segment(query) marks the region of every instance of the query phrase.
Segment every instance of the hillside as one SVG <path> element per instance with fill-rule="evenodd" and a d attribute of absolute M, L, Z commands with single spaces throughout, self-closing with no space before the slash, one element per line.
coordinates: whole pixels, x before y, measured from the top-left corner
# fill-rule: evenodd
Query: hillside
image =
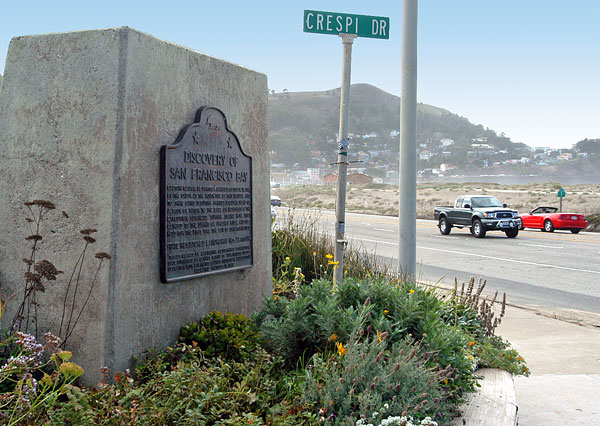
<path fill-rule="evenodd" d="M 323 151 L 328 160 L 335 161 L 336 135 L 338 131 L 340 88 L 319 92 L 286 92 L 269 94 L 269 107 L 268 114 L 272 163 L 297 164 L 301 167 L 315 167 L 315 162 L 311 151 Z M 387 156 L 398 151 L 398 133 L 390 133 L 399 130 L 400 98 L 368 84 L 356 84 L 351 86 L 349 121 L 349 131 L 356 136 L 352 140 L 352 146 L 357 151 L 367 147 L 388 151 Z M 493 131 L 471 123 L 466 119 L 441 108 L 424 104 L 418 104 L 417 113 L 418 142 L 424 150 L 428 144 L 439 144 L 440 139 L 445 138 L 453 139 L 454 144 L 446 155 L 446 161 L 456 163 L 460 166 L 466 164 L 466 154 L 474 138 L 482 138 L 499 149 L 506 150 L 506 156 L 518 155 L 526 152 L 526 145 L 512 142 L 502 134 L 498 135 Z M 358 135 L 370 137 L 364 139 Z"/>

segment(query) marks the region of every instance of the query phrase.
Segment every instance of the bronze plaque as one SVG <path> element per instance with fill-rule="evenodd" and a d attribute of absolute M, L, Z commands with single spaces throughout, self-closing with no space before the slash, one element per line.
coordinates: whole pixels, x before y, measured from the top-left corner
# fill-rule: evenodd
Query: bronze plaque
<path fill-rule="evenodd" d="M 173 144 L 161 146 L 160 221 L 161 281 L 166 283 L 247 268 L 253 266 L 252 204 L 252 159 L 242 151 L 238 138 L 228 129 L 225 115 L 218 109 L 211 107 L 202 107 L 197 111 L 194 123 L 185 126 Z"/>

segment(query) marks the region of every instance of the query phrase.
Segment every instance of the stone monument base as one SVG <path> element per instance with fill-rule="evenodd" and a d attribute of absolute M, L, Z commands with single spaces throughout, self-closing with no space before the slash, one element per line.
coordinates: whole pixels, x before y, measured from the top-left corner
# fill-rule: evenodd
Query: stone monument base
<path fill-rule="evenodd" d="M 39 241 L 39 259 L 47 259 L 66 272 L 73 267 L 85 241 L 78 237 L 70 240 L 58 239 L 69 229 L 97 228 L 92 250 L 109 252 L 112 257 L 108 267 L 101 269 L 90 299 L 68 343 L 76 361 L 85 368 L 88 383 L 101 380 L 100 368 L 106 366 L 117 372 L 133 367 L 132 359 L 150 347 L 162 348 L 174 342 L 181 326 L 214 310 L 248 314 L 262 305 L 263 295 L 272 293 L 269 200 L 269 163 L 267 139 L 267 76 L 248 69 L 151 36 L 129 28 L 121 28 L 18 37 L 11 40 L 0 97 L 0 278 L 4 296 L 23 288 L 24 258 L 29 255 L 30 243 L 24 239 L 31 233 L 24 219 L 27 212 L 22 203 L 36 199 L 49 199 L 70 218 L 57 214 L 55 223 L 49 215 L 43 241 Z M 159 192 L 160 146 L 172 144 L 184 125 L 193 122 L 196 111 L 207 104 L 225 113 L 229 128 L 237 135 L 242 150 L 252 158 L 252 267 L 164 285 L 160 279 Z M 63 307 L 68 273 L 51 282 L 38 297 L 38 331 L 57 331 Z M 93 263 L 83 268 L 80 295 L 88 291 L 95 269 Z M 11 299 L 2 326 L 12 317 L 17 306 Z M 83 305 L 82 297 L 77 297 L 76 309 Z"/>

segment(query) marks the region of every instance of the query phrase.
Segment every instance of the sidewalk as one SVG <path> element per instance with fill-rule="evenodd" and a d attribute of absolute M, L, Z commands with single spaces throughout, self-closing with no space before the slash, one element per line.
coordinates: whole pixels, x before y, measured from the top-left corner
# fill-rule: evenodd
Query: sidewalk
<path fill-rule="evenodd" d="M 523 308 L 507 307 L 505 316 L 495 333 L 510 341 L 512 345 L 524 358 L 531 372 L 530 377 L 514 376 L 516 399 L 518 407 L 518 425 L 523 426 L 551 426 L 576 425 L 595 426 L 600 424 L 600 328 L 593 325 L 600 325 L 600 315 L 574 311 L 528 306 Z"/>

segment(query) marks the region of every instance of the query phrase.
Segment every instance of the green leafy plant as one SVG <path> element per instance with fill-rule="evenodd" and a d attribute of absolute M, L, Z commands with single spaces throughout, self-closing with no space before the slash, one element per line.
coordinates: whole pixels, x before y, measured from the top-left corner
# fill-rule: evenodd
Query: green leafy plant
<path fill-rule="evenodd" d="M 39 344 L 33 335 L 27 334 L 18 331 L 7 339 L 0 342 L 0 350 L 11 349 L 12 355 L 5 359 L 0 370 L 0 420 L 3 425 L 37 424 L 36 420 L 45 417 L 48 410 L 52 410 L 58 399 L 76 379 L 82 375 L 84 371 L 80 366 L 70 361 L 72 353 L 59 350 L 60 339 L 49 333 L 45 333 L 46 345 Z M 0 320 L 4 311 L 5 303 L 0 297 Z"/>
<path fill-rule="evenodd" d="M 369 313 L 365 323 L 368 329 L 388 333 L 390 344 L 399 343 L 408 337 L 417 338 L 432 356 L 431 362 L 443 365 L 452 365 L 456 373 L 447 385 L 458 399 L 463 392 L 474 389 L 473 362 L 468 357 L 467 345 L 471 336 L 465 329 L 448 325 L 442 316 L 444 303 L 431 291 L 422 290 L 413 284 L 386 280 L 360 280 L 346 279 L 335 288 L 330 281 L 322 280 L 303 286 L 295 299 L 268 299 L 263 310 L 253 316 L 262 334 L 264 347 L 273 353 L 280 354 L 291 367 L 317 353 L 334 351 L 333 335 L 339 341 L 347 341 L 359 314 L 367 303 Z"/>
<path fill-rule="evenodd" d="M 224 313 L 214 311 L 204 317 L 197 323 L 192 323 L 182 327 L 180 331 L 179 342 L 202 349 L 207 357 L 220 357 L 238 361 L 251 357 L 257 347 L 258 333 L 252 321 L 242 314 Z"/>
<path fill-rule="evenodd" d="M 519 375 L 530 376 L 530 371 L 526 365 L 525 361 L 519 353 L 511 347 L 510 343 L 498 336 L 485 336 L 474 341 L 472 347 L 475 358 L 479 368 L 497 368 L 505 370 L 514 375 Z"/>
<path fill-rule="evenodd" d="M 311 366 L 307 371 L 307 378 L 303 398 L 317 408 L 322 421 L 326 421 L 331 424 L 354 424 L 363 421 L 376 424 L 395 416 L 407 416 L 417 419 L 432 418 L 439 421 L 448 420 L 453 416 L 453 405 L 445 384 L 453 375 L 451 368 L 440 369 L 438 364 L 433 369 L 427 366 L 432 354 L 423 351 L 419 343 L 407 338 L 395 345 L 388 344 L 388 332 L 373 332 L 363 326 L 368 318 L 368 311 L 363 310 L 359 316 L 360 319 L 347 344 L 338 343 L 338 353 L 328 357 L 318 354 L 313 357 Z"/>

